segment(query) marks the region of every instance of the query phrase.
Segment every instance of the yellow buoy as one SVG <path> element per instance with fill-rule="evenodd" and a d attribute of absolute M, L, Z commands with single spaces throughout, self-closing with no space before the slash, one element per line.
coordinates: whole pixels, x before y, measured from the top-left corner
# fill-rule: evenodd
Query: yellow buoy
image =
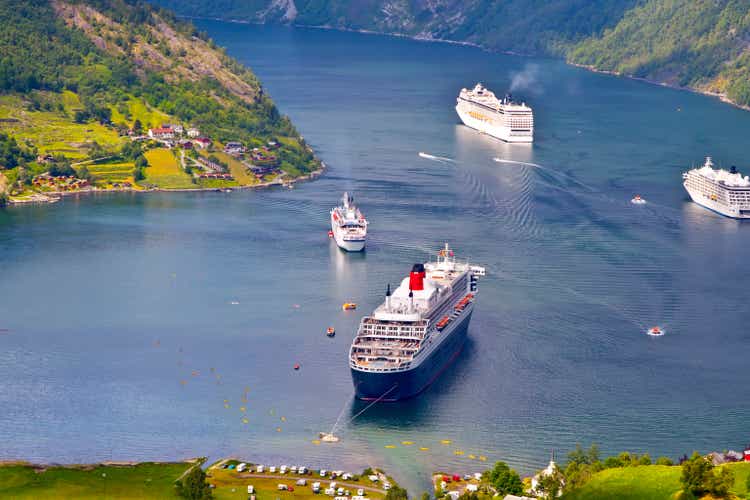
<path fill-rule="evenodd" d="M 242 421 L 244 424 L 248 424 L 249 420 L 247 418 L 243 418 Z"/>
<path fill-rule="evenodd" d="M 459 455 L 464 455 L 464 452 L 460 450 L 455 450 L 454 453 L 454 455 L 461 456 Z"/>
<path fill-rule="evenodd" d="M 451 440 L 441 440 L 441 444 L 446 445 L 447 445 L 451 444 Z"/>
<path fill-rule="evenodd" d="M 397 447 L 394 445 L 385 445 L 385 448 L 389 449 L 393 449 Z"/>
<path fill-rule="evenodd" d="M 481 461 L 485 461 L 488 459 L 484 456 L 481 456 L 480 454 L 479 459 Z"/>
<path fill-rule="evenodd" d="M 411 441 L 402 441 L 401 444 L 407 446 L 413 445 L 415 443 Z"/>
<path fill-rule="evenodd" d="M 429 448 L 427 447 L 420 447 L 420 449 L 419 447 L 420 451 L 429 451 Z"/>
<path fill-rule="evenodd" d="M 469 454 L 468 457 L 470 459 L 475 459 L 476 457 L 475 455 L 471 454 Z"/>
<path fill-rule="evenodd" d="M 312 440 L 312 442 L 314 445 L 318 445 L 320 444 L 320 440 L 314 439 L 316 440 Z"/>
<path fill-rule="evenodd" d="M 247 411 L 246 410 L 246 407 L 242 406 L 241 408 L 240 406 L 240 411 L 243 412 Z"/>

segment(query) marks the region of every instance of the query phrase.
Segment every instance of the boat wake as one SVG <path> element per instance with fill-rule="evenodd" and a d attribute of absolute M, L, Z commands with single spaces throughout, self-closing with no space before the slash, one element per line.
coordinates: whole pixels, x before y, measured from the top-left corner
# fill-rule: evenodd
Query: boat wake
<path fill-rule="evenodd" d="M 455 163 L 455 160 L 445 157 L 432 155 L 424 152 L 420 152 L 419 151 L 418 156 L 422 158 L 440 162 L 447 163 Z"/>

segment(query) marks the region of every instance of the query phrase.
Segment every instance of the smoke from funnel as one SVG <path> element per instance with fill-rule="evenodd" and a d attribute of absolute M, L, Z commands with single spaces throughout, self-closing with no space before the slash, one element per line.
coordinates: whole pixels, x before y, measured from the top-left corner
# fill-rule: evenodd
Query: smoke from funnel
<path fill-rule="evenodd" d="M 536 94 L 542 94 L 542 88 L 538 78 L 539 74 L 539 65 L 532 63 L 527 63 L 521 71 L 513 72 L 511 74 L 511 79 L 510 92 L 523 91 L 530 92 Z"/>

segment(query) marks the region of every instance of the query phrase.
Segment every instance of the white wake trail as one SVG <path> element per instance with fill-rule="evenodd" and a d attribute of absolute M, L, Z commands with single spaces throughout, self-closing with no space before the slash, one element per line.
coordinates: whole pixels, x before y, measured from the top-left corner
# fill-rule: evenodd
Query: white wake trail
<path fill-rule="evenodd" d="M 418 155 L 420 157 L 426 159 L 443 162 L 450 162 L 452 163 L 456 161 L 450 158 L 432 155 L 424 152 L 419 152 Z"/>

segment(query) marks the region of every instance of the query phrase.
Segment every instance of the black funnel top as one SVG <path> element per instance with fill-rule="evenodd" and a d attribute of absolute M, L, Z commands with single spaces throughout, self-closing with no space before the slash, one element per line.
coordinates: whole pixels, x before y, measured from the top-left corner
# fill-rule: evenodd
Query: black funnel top
<path fill-rule="evenodd" d="M 411 272 L 416 273 L 424 273 L 425 271 L 424 265 L 421 263 L 416 263 L 418 264 L 414 264 Z"/>
<path fill-rule="evenodd" d="M 391 296 L 390 282 L 389 284 L 388 282 L 387 286 L 386 295 L 387 297 Z"/>
<path fill-rule="evenodd" d="M 409 298 L 413 298 L 413 292 L 411 289 L 409 293 Z"/>
<path fill-rule="evenodd" d="M 730 173 L 734 174 L 737 173 L 737 169 L 736 166 L 732 165 L 730 169 Z"/>

